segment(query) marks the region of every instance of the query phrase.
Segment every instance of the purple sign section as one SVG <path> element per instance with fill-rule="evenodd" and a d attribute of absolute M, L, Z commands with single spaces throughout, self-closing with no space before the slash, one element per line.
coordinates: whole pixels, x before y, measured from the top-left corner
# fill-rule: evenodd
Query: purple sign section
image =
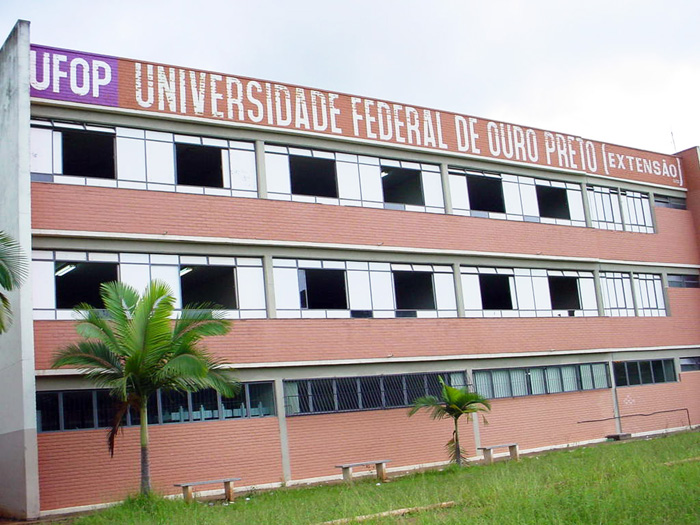
<path fill-rule="evenodd" d="M 119 106 L 118 80 L 118 59 L 109 57 L 35 45 L 31 45 L 30 56 L 30 93 L 32 97 L 108 106 Z"/>

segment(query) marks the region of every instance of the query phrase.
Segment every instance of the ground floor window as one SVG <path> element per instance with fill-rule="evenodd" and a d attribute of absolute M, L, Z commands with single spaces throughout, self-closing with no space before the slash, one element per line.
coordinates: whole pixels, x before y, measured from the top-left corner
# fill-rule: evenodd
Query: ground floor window
<path fill-rule="evenodd" d="M 616 384 L 618 386 L 626 386 L 672 382 L 677 380 L 675 368 L 673 359 L 665 359 L 661 360 L 650 360 L 636 361 L 614 362 L 613 367 Z"/>

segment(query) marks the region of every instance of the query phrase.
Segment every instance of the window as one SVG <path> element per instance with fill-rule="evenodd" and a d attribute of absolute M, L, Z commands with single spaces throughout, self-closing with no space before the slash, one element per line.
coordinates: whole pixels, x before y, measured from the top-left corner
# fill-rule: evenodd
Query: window
<path fill-rule="evenodd" d="M 479 274 L 479 281 L 482 305 L 484 310 L 513 310 L 513 303 L 511 295 L 510 284 L 511 277 L 507 275 L 499 275 Z"/>
<path fill-rule="evenodd" d="M 178 143 L 176 143 L 176 170 L 177 184 L 182 185 L 211 187 L 216 188 L 223 188 L 222 153 L 222 149 L 217 147 Z"/>
<path fill-rule="evenodd" d="M 587 189 L 592 226 L 595 228 L 620 231 L 623 230 L 622 216 L 620 206 L 619 193 L 617 189 L 597 186 L 588 186 Z"/>
<path fill-rule="evenodd" d="M 393 271 L 394 288 L 396 301 L 396 310 L 434 310 L 436 307 L 433 286 L 433 276 L 431 272 L 408 271 Z"/>
<path fill-rule="evenodd" d="M 180 267 L 180 280 L 182 295 L 182 304 L 186 306 L 207 303 L 212 303 L 224 309 L 237 309 L 235 273 L 235 268 L 228 266 L 200 266 L 188 265 Z"/>
<path fill-rule="evenodd" d="M 677 380 L 673 359 L 665 359 L 663 360 L 655 360 L 633 361 L 617 362 L 613 363 L 613 368 L 615 380 L 617 386 L 629 386 L 669 382 L 673 382 Z"/>
<path fill-rule="evenodd" d="M 567 310 L 571 311 L 580 309 L 581 305 L 579 296 L 578 281 L 577 277 L 568 277 L 548 276 L 551 303 L 553 310 Z"/>
<path fill-rule="evenodd" d="M 668 286 L 674 288 L 700 288 L 700 276 L 696 275 L 678 275 L 670 274 L 667 276 L 668 280 Z"/>
<path fill-rule="evenodd" d="M 488 398 L 501 398 L 577 391 L 609 388 L 608 368 L 606 363 L 564 365 L 540 367 L 484 370 L 475 370 L 473 374 L 475 389 L 482 396 Z"/>
<path fill-rule="evenodd" d="M 634 316 L 635 314 L 631 280 L 631 274 L 615 272 L 600 272 L 601 289 L 603 298 L 605 316 Z"/>
<path fill-rule="evenodd" d="M 335 161 L 331 159 L 329 159 L 290 155 L 289 158 L 289 163 L 291 186 L 291 191 L 293 194 L 335 198 L 338 197 L 337 179 Z"/>
<path fill-rule="evenodd" d="M 95 308 L 102 308 L 103 304 L 100 297 L 100 284 L 118 280 L 118 269 L 116 263 L 70 262 L 63 262 L 55 261 L 54 266 L 56 293 L 56 307 L 60 309 L 71 309 L 76 307 L 80 304 L 85 303 Z"/>
<path fill-rule="evenodd" d="M 664 297 L 661 276 L 657 274 L 636 273 L 633 280 L 634 290 L 637 298 L 638 316 L 665 316 L 666 314 Z"/>
<path fill-rule="evenodd" d="M 693 371 L 700 370 L 700 356 L 692 357 L 680 358 L 680 368 L 682 372 Z"/>
<path fill-rule="evenodd" d="M 422 206 L 425 204 L 422 190 L 421 179 L 421 171 L 412 169 L 389 167 L 382 167 L 381 171 L 383 194 L 385 203 L 416 205 Z"/>
<path fill-rule="evenodd" d="M 205 389 L 194 393 L 164 392 L 159 391 L 150 397 L 148 403 L 148 424 L 192 422 L 212 420 L 275 416 L 273 386 L 271 382 L 242 383 L 240 393 L 234 398 L 223 398 L 214 389 Z M 106 390 L 80 390 L 76 391 L 36 392 L 37 411 L 37 428 L 39 432 L 103 428 L 112 426 L 118 405 Z M 127 426 L 137 426 L 140 420 L 138 412 L 130 408 L 123 423 Z"/>
<path fill-rule="evenodd" d="M 409 406 L 416 398 L 428 395 L 440 395 L 441 389 L 438 378 L 442 378 L 447 384 L 459 388 L 467 384 L 464 372 L 454 373 L 425 373 L 379 376 L 313 379 L 289 381 L 284 381 L 285 401 L 288 415 L 295 415 L 394 408 Z"/>
<path fill-rule="evenodd" d="M 319 269 L 299 269 L 299 284 L 301 307 L 305 309 L 348 309 L 346 290 L 345 270 Z"/>
<path fill-rule="evenodd" d="M 570 215 L 567 194 L 567 189 L 561 188 L 537 185 L 536 188 L 537 199 L 540 215 L 542 217 L 570 220 Z"/>
<path fill-rule="evenodd" d="M 502 183 L 500 177 L 489 176 L 485 175 L 481 176 L 467 175 L 467 186 L 471 210 L 501 213 L 505 213 L 505 203 L 503 194 Z"/>
<path fill-rule="evenodd" d="M 621 190 L 620 193 L 622 206 L 623 218 L 625 225 L 625 229 L 628 231 L 646 233 L 654 233 L 653 221 L 651 213 L 649 194 L 625 190 Z"/>
<path fill-rule="evenodd" d="M 654 202 L 655 206 L 676 209 L 680 209 L 684 210 L 687 209 L 687 202 L 686 198 L 682 197 L 675 197 L 664 195 L 654 194 Z"/>
<path fill-rule="evenodd" d="M 115 179 L 114 135 L 107 133 L 83 131 L 63 130 L 61 134 L 62 142 L 63 174 L 96 178 Z"/>

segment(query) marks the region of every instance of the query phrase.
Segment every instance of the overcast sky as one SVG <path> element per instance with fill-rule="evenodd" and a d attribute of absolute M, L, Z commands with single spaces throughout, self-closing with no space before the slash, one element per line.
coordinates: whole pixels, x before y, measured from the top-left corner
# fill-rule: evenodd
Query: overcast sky
<path fill-rule="evenodd" d="M 700 144 L 700 0 L 579 0 L 491 0 L 300 0 L 230 1 L 188 0 L 0 0 L 0 32 L 3 40 L 19 17 L 31 21 L 32 43 L 283 82 L 421 106 L 551 130 L 670 154 Z"/>

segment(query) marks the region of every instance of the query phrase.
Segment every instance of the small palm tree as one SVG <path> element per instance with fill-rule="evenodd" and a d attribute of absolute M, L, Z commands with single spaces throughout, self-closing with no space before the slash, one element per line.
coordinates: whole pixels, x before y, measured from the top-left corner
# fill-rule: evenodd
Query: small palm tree
<path fill-rule="evenodd" d="M 471 414 L 490 411 L 490 405 L 488 401 L 477 393 L 470 392 L 467 388 L 456 388 L 445 384 L 442 378 L 439 378 L 442 388 L 440 399 L 434 396 L 425 396 L 415 399 L 407 415 L 412 416 L 420 410 L 425 409 L 429 411 L 432 419 L 439 419 L 452 418 L 454 422 L 453 438 L 447 443 L 446 447 L 450 453 L 451 459 L 458 465 L 462 465 L 463 451 L 460 446 L 458 421 L 461 416 L 466 416 L 467 421 L 471 419 Z M 484 424 L 487 422 L 484 416 Z"/>
<path fill-rule="evenodd" d="M 10 291 L 19 287 L 23 281 L 27 274 L 27 263 L 23 256 L 18 243 L 3 231 L 0 232 L 0 333 L 6 332 L 12 321 L 12 311 L 9 299 L 1 290 Z"/>
<path fill-rule="evenodd" d="M 210 305 L 194 305 L 183 310 L 176 321 L 170 320 L 174 310 L 174 298 L 170 289 L 164 282 L 151 281 L 142 296 L 133 288 L 121 282 L 102 283 L 100 295 L 106 310 L 97 310 L 86 304 L 79 305 L 75 310 L 80 319 L 75 330 L 85 339 L 59 350 L 54 357 L 53 367 L 72 366 L 87 372 L 86 377 L 97 386 L 110 388 L 110 394 L 118 402 L 113 426 L 108 435 L 109 450 L 113 456 L 115 437 L 130 406 L 139 412 L 140 425 L 141 467 L 141 493 L 150 493 L 150 473 L 147 405 L 150 397 L 159 389 L 166 391 L 192 392 L 205 388 L 213 388 L 226 397 L 235 396 L 240 384 L 226 372 L 199 344 L 203 337 L 221 335 L 228 332 L 230 323 L 214 314 Z"/>

